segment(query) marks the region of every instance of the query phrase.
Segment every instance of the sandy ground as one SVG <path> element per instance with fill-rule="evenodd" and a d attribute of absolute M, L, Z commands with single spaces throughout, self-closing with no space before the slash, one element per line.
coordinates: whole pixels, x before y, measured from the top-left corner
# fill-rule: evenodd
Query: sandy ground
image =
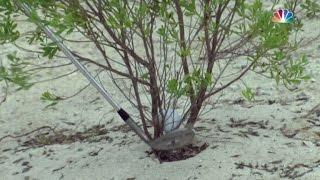
<path fill-rule="evenodd" d="M 233 85 L 225 91 L 218 104 L 212 102 L 209 113 L 203 116 L 196 126 L 196 133 L 198 139 L 209 144 L 208 148 L 195 157 L 182 161 L 160 164 L 158 160 L 146 153 L 149 149 L 132 131 L 128 131 L 111 108 L 91 86 L 78 95 L 59 103 L 55 107 L 45 108 L 47 104 L 41 101 L 40 97 L 43 92 L 48 90 L 59 95 L 70 96 L 88 83 L 78 72 L 62 79 L 37 84 L 27 91 L 15 91 L 11 88 L 6 102 L 0 105 L 0 137 L 10 134 L 15 135 L 20 135 L 42 126 L 49 126 L 58 129 L 66 129 L 70 131 L 84 131 L 95 125 L 105 125 L 106 132 L 101 135 L 84 142 L 79 142 L 49 145 L 36 148 L 25 148 L 22 143 L 42 132 L 51 132 L 45 129 L 20 138 L 7 138 L 0 142 L 0 179 L 6 180 L 15 179 L 77 179 L 142 180 L 152 179 L 156 180 L 231 179 L 320 179 L 320 117 L 316 117 L 316 113 L 310 114 L 309 118 L 299 118 L 320 102 L 320 85 L 318 81 L 320 73 L 319 41 L 296 53 L 307 53 L 310 60 L 308 71 L 313 77 L 311 81 L 302 84 L 295 90 L 291 92 L 269 80 L 251 73 L 244 77 L 244 81 L 257 92 L 255 101 L 251 102 L 242 101 L 238 89 L 242 87 L 240 82 Z M 38 75 L 35 80 L 61 75 L 66 70 L 75 69 L 71 66 L 63 69 L 47 70 Z M 306 29 L 304 36 L 309 36 L 319 31 L 319 22 L 308 20 L 305 25 Z M 42 58 L 38 58 L 34 53 L 19 52 L 19 55 L 40 64 L 47 61 Z M 4 45 L 0 47 L 2 59 L 8 53 L 18 49 L 9 45 Z M 119 97 L 117 90 L 110 85 L 108 89 L 113 96 L 117 98 L 121 105 L 127 106 L 123 98 Z M 57 58 L 47 63 L 51 65 L 63 61 L 68 61 Z M 91 52 L 90 48 L 81 46 L 76 48 Z"/>

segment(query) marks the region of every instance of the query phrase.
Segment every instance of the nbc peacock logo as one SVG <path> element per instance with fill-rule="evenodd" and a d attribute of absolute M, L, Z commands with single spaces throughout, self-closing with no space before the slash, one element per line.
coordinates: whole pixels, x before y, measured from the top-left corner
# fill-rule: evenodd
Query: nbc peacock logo
<path fill-rule="evenodd" d="M 294 19 L 294 13 L 291 11 L 287 9 L 276 9 L 278 10 L 274 11 L 272 19 L 272 22 L 277 23 L 293 23 Z"/>

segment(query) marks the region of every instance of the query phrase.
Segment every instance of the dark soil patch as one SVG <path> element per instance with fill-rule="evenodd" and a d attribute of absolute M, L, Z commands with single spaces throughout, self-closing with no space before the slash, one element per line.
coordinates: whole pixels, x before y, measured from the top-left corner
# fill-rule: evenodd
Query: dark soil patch
<path fill-rule="evenodd" d="M 79 141 L 84 142 L 96 142 L 106 138 L 106 137 L 101 135 L 105 135 L 108 133 L 104 125 L 96 125 L 84 131 L 80 132 L 75 132 L 68 130 L 64 129 L 60 130 L 47 129 L 46 131 L 39 131 L 34 133 L 36 134 L 32 137 L 27 137 L 27 140 L 23 141 L 22 142 L 22 146 L 27 147 L 40 147 L 48 145 L 59 144 L 68 144 Z M 20 141 L 22 140 L 17 140 Z"/>
<path fill-rule="evenodd" d="M 161 162 L 159 163 L 166 162 L 170 162 L 184 160 L 195 156 L 204 150 L 209 146 L 207 145 L 209 144 L 205 143 L 201 145 L 195 145 L 191 144 L 179 149 L 173 150 L 159 150 L 147 151 L 148 155 L 154 154 L 158 159 Z"/>

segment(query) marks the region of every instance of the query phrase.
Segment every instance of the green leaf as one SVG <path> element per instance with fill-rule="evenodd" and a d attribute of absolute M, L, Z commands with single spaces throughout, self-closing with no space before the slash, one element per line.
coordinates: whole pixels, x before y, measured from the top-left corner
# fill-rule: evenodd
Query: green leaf
<path fill-rule="evenodd" d="M 4 12 L 5 15 L 10 15 L 14 10 L 14 5 L 12 1 L 8 0 L 0 0 L 0 12 Z"/>
<path fill-rule="evenodd" d="M 55 101 L 59 100 L 59 97 L 53 94 L 48 91 L 47 91 L 43 93 L 40 99 L 44 101 Z"/>
<path fill-rule="evenodd" d="M 177 93 L 178 87 L 179 84 L 177 79 L 172 79 L 168 81 L 167 88 L 168 92 L 173 94 Z"/>
<path fill-rule="evenodd" d="M 165 37 L 166 35 L 166 30 L 164 26 L 160 27 L 157 31 L 157 33 L 161 36 Z"/>
<path fill-rule="evenodd" d="M 191 55 L 191 51 L 192 50 L 188 49 L 181 48 L 179 52 L 177 54 L 181 57 L 187 57 Z"/>
<path fill-rule="evenodd" d="M 43 50 L 43 56 L 45 57 L 49 57 L 47 58 L 52 59 L 60 49 L 59 48 L 55 43 L 50 43 L 48 44 L 40 44 L 44 47 L 40 48 Z"/>
<path fill-rule="evenodd" d="M 184 14 L 187 16 L 192 16 L 196 14 L 197 14 L 196 9 L 196 1 L 194 0 L 180 0 L 180 3 L 181 5 L 184 9 Z"/>
<path fill-rule="evenodd" d="M 13 22 L 9 16 L 5 16 L 0 23 L 0 44 L 2 44 L 15 41 L 16 40 L 20 37 L 20 34 L 18 30 L 16 30 L 17 26 L 17 24 Z"/>
<path fill-rule="evenodd" d="M 9 61 L 9 65 L 7 68 L 3 66 L 0 66 L 0 81 L 4 81 L 8 83 L 11 83 L 18 86 L 18 90 L 24 89 L 28 89 L 34 84 L 29 82 L 30 76 L 26 69 L 25 71 L 26 65 L 30 64 L 26 62 L 16 56 L 16 52 L 13 53 L 8 55 L 7 56 L 7 57 Z"/>
<path fill-rule="evenodd" d="M 305 2 L 301 3 L 300 7 L 305 11 L 308 18 L 314 18 L 320 15 L 320 5 L 317 0 L 305 0 Z"/>
<path fill-rule="evenodd" d="M 141 75 L 141 78 L 144 79 L 148 79 L 149 75 L 149 73 L 145 73 Z"/>
<path fill-rule="evenodd" d="M 9 75 L 8 71 L 5 67 L 1 66 L 0 67 L 0 81 L 7 80 L 9 79 Z"/>
<path fill-rule="evenodd" d="M 40 98 L 41 100 L 45 102 L 49 102 L 49 104 L 44 108 L 47 108 L 51 106 L 53 106 L 57 104 L 58 104 L 59 100 L 60 101 L 64 99 L 60 97 L 53 94 L 48 91 L 47 91 L 45 92 L 44 92 Z"/>
<path fill-rule="evenodd" d="M 243 91 L 242 89 L 241 95 L 242 93 L 243 97 L 245 97 L 246 100 L 251 101 L 253 100 L 255 95 L 252 89 L 253 88 L 250 88 L 246 86 L 246 87 Z"/>

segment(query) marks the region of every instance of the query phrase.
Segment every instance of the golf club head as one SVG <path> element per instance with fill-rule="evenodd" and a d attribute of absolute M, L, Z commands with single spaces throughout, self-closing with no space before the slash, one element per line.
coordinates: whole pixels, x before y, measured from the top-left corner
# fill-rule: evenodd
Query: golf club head
<path fill-rule="evenodd" d="M 193 130 L 189 128 L 181 128 L 183 129 L 178 129 L 164 135 L 150 142 L 151 147 L 156 150 L 172 150 L 180 148 L 186 145 L 191 144 L 194 138 L 195 134 Z"/>

